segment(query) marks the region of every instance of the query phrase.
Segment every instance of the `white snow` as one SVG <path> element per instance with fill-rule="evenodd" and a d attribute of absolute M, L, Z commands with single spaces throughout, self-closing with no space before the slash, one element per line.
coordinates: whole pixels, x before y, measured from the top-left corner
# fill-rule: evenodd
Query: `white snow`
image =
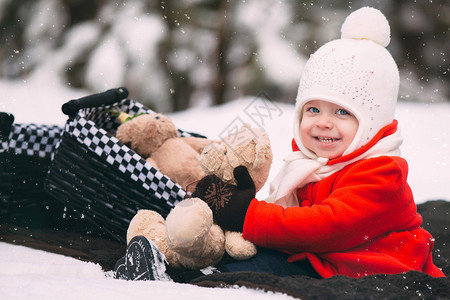
<path fill-rule="evenodd" d="M 208 300 L 212 297 L 217 300 L 224 299 L 236 299 L 240 298 L 251 299 L 293 299 L 287 295 L 270 293 L 244 288 L 227 288 L 221 289 L 203 288 L 191 285 L 159 281 L 145 281 L 133 282 L 113 279 L 110 273 L 104 273 L 99 265 L 84 262 L 68 257 L 20 246 L 2 243 L 0 245 L 0 255 L 2 259 L 0 263 L 0 292 L 2 299 L 107 299 L 111 300 L 118 299 L 189 299 Z"/>

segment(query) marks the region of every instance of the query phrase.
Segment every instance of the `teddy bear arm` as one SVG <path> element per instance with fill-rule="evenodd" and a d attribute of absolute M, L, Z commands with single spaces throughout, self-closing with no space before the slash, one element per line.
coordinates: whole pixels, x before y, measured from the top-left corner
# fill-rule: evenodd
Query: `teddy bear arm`
<path fill-rule="evenodd" d="M 178 184 L 184 189 L 190 184 L 199 180 L 206 175 L 199 163 L 200 154 L 196 152 L 188 145 L 176 137 L 168 140 L 157 150 L 153 152 L 150 158 L 155 161 L 160 171 Z"/>
<path fill-rule="evenodd" d="M 246 240 L 242 237 L 242 233 L 229 231 L 225 231 L 225 251 L 233 258 L 237 260 L 243 260 L 248 259 L 252 257 L 257 254 L 257 249 L 255 245 L 251 241 Z"/>
<path fill-rule="evenodd" d="M 146 163 L 147 162 L 152 166 L 157 169 L 160 169 L 156 161 L 153 159 L 149 157 L 149 158 L 146 159 Z"/>
<path fill-rule="evenodd" d="M 204 138 L 192 137 L 181 137 L 180 139 L 187 144 L 192 148 L 198 153 L 200 154 L 206 146 L 210 144 L 212 141 L 208 139 Z"/>

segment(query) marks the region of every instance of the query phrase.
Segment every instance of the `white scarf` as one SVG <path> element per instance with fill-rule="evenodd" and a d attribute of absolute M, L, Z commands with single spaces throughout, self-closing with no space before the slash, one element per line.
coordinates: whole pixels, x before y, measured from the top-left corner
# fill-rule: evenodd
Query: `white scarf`
<path fill-rule="evenodd" d="M 353 159 L 327 166 L 328 158 L 310 158 L 299 151 L 295 151 L 284 158 L 284 164 L 275 178 L 270 184 L 269 196 L 265 200 L 266 202 L 275 203 L 285 207 L 289 207 L 298 206 L 297 189 L 301 188 L 310 183 L 319 181 L 342 169 L 346 166 L 360 160 L 372 158 L 380 156 L 399 156 L 401 152 L 399 148 L 403 140 L 398 128 L 396 132 L 381 139 L 373 146 L 363 153 Z"/>

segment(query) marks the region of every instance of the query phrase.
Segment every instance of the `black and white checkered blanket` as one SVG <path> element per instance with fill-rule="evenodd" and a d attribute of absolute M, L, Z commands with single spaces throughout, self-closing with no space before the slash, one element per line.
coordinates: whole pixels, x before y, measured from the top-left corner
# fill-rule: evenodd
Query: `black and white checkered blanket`
<path fill-rule="evenodd" d="M 19 124 L 12 124 L 8 138 L 0 140 L 0 153 L 4 153 L 7 152 L 12 154 L 33 156 L 37 156 L 42 158 L 49 157 L 53 154 L 60 140 L 63 129 L 62 127 L 54 125 Z"/>

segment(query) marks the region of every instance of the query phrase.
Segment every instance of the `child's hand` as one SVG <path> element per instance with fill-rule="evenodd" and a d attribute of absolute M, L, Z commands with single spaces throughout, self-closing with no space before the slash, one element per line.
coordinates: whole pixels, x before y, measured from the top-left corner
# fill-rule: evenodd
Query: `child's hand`
<path fill-rule="evenodd" d="M 238 231 L 242 231 L 247 209 L 250 203 L 255 196 L 256 192 L 254 183 L 247 170 L 244 166 L 238 166 L 233 171 L 237 186 L 226 183 L 214 175 L 208 175 L 199 181 L 192 196 L 198 197 L 207 203 L 212 210 L 215 222 L 225 230 Z"/>

